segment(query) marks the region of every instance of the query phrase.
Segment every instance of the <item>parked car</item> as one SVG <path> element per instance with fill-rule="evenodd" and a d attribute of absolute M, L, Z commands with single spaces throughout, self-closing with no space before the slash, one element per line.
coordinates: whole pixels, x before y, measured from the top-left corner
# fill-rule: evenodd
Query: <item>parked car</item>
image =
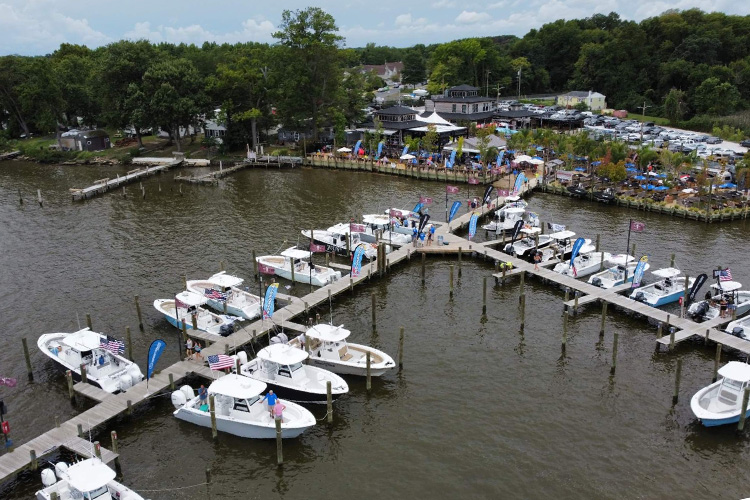
<path fill-rule="evenodd" d="M 721 138 L 713 136 L 710 136 L 706 141 L 707 144 L 719 144 L 723 142 L 723 141 Z"/>
<path fill-rule="evenodd" d="M 750 148 L 750 138 L 740 141 L 739 146 Z"/>

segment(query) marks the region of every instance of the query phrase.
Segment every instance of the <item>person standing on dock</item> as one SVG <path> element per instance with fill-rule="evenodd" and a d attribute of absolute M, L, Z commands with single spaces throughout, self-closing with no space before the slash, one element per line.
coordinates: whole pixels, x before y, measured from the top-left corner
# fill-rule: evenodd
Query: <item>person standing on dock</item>
<path fill-rule="evenodd" d="M 202 359 L 202 357 L 201 353 L 202 347 L 199 341 L 195 341 L 194 346 L 194 355 L 198 358 Z"/>
<path fill-rule="evenodd" d="M 192 339 L 188 337 L 187 341 L 186 342 L 186 351 L 187 359 L 192 359 L 193 355 L 193 349 L 194 345 Z"/>
<path fill-rule="evenodd" d="M 534 270 L 538 271 L 539 269 L 539 267 L 538 266 L 541 261 L 541 252 L 537 251 L 534 256 Z"/>
<path fill-rule="evenodd" d="M 414 226 L 413 224 L 412 229 L 413 247 L 417 247 L 418 238 L 418 234 L 419 232 L 415 225 Z"/>
<path fill-rule="evenodd" d="M 427 245 L 430 246 L 431 246 L 434 236 L 435 230 L 435 226 L 431 224 L 429 230 L 428 237 L 428 241 Z"/>

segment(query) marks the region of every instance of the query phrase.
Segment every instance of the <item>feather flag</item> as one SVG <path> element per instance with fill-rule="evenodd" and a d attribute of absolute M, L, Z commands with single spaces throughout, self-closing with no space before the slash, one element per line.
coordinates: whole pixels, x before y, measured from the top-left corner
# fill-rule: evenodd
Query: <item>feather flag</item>
<path fill-rule="evenodd" d="M 166 342 L 160 339 L 157 339 L 152 342 L 149 348 L 147 363 L 147 380 L 151 378 L 153 374 L 156 364 L 166 347 Z"/>
<path fill-rule="evenodd" d="M 384 143 L 382 140 L 378 145 L 377 153 L 375 158 L 376 160 L 380 158 L 384 144 Z"/>
<path fill-rule="evenodd" d="M 482 205 L 488 205 L 490 201 L 492 192 L 494 188 L 493 187 L 492 185 L 488 185 L 484 193 Z"/>
<path fill-rule="evenodd" d="M 639 261 L 634 271 L 632 284 L 630 288 L 634 288 L 639 287 L 643 276 L 645 272 L 645 268 L 648 261 L 648 256 L 643 255 Z"/>
<path fill-rule="evenodd" d="M 452 221 L 452 220 L 458 211 L 461 205 L 461 201 L 454 201 L 450 210 L 448 221 L 448 222 Z"/>
<path fill-rule="evenodd" d="M 420 202 L 418 203 L 417 203 L 411 213 L 418 214 L 423 207 L 424 207 L 424 204 Z"/>
<path fill-rule="evenodd" d="M 570 260 L 569 267 L 573 270 L 574 276 L 577 276 L 577 272 L 575 268 L 575 259 L 578 255 L 580 250 L 585 243 L 585 238 L 579 238 L 575 240 L 575 241 L 572 247 Z"/>
<path fill-rule="evenodd" d="M 469 226 L 469 239 L 471 240 L 474 236 L 476 233 L 478 219 L 478 215 L 476 213 L 471 216 Z"/>
<path fill-rule="evenodd" d="M 278 290 L 279 284 L 277 283 L 273 283 L 267 287 L 263 305 L 263 311 L 262 318 L 265 319 L 271 318 L 274 312 L 275 302 L 275 298 Z"/>
<path fill-rule="evenodd" d="M 351 273 L 352 277 L 358 277 L 361 271 L 362 260 L 365 252 L 365 245 L 360 243 L 355 249 L 352 261 Z"/>

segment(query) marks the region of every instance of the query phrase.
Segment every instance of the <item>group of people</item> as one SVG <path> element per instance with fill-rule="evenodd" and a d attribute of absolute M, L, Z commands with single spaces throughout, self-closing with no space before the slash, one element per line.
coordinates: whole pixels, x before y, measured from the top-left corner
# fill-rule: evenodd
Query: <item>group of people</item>
<path fill-rule="evenodd" d="M 187 359 L 194 359 L 202 359 L 201 350 L 202 352 L 202 344 L 198 341 L 194 341 L 190 338 L 188 338 L 185 345 L 186 351 Z"/>
<path fill-rule="evenodd" d="M 413 247 L 421 246 L 425 246 L 425 239 L 427 240 L 426 246 L 430 246 L 433 240 L 435 231 L 435 225 L 430 224 L 428 228 L 424 231 L 419 231 L 415 224 L 412 228 L 412 239 Z"/>

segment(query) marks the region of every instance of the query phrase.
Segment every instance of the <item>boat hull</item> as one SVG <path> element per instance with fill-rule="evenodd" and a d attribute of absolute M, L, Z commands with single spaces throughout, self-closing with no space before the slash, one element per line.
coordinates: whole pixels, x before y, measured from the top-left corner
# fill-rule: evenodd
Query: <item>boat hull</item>
<path fill-rule="evenodd" d="M 310 358 L 308 358 L 308 364 L 315 367 L 327 370 L 340 375 L 363 376 L 367 375 L 365 356 L 356 362 L 350 362 L 333 360 L 317 357 L 311 354 Z M 370 375 L 374 377 L 380 377 L 395 367 L 395 363 L 391 357 L 385 353 L 376 349 L 369 348 L 374 355 L 379 357 L 384 361 L 377 363 L 371 363 Z M 350 343 L 348 347 L 366 351 L 368 347 Z"/>
<path fill-rule="evenodd" d="M 219 415 L 216 415 L 216 426 L 218 431 L 244 438 L 259 439 L 275 439 L 276 435 L 275 426 L 275 422 L 268 417 L 269 423 L 265 424 L 259 423 L 254 423 L 232 419 L 226 419 Z M 210 413 L 192 409 L 183 406 L 172 413 L 176 418 L 197 425 L 204 427 L 211 428 L 211 420 Z M 292 427 L 287 425 L 282 422 L 282 438 L 296 438 L 311 426 L 297 427 Z"/>

